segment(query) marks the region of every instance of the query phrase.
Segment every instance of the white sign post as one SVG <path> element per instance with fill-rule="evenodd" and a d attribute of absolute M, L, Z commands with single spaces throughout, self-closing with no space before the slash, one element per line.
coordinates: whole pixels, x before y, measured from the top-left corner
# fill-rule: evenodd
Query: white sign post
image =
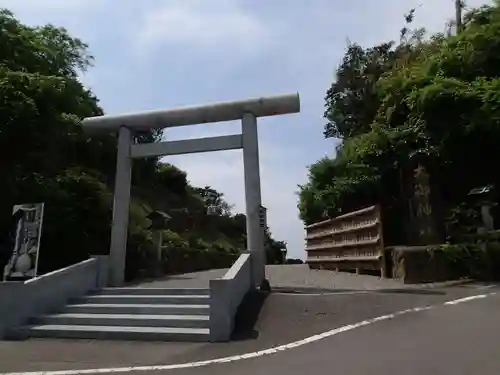
<path fill-rule="evenodd" d="M 44 211 L 44 203 L 38 203 L 34 204 L 28 204 L 14 205 L 13 212 L 14 227 L 16 228 L 15 239 L 11 257 L 4 271 L 4 281 L 9 280 L 25 280 L 31 278 L 36 277 L 38 268 L 39 253 Z"/>

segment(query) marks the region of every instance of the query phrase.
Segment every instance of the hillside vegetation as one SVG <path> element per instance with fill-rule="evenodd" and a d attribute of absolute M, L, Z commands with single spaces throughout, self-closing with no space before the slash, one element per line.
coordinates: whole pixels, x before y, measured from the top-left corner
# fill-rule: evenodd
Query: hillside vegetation
<path fill-rule="evenodd" d="M 116 134 L 106 134 L 90 138 L 84 134 L 80 123 L 83 118 L 104 114 L 96 96 L 79 81 L 78 75 L 90 68 L 93 61 L 86 44 L 71 35 L 64 29 L 49 25 L 34 28 L 21 24 L 8 10 L 0 10 L 0 129 L 0 169 L 2 177 L 2 198 L 0 202 L 0 232 L 5 240 L 13 205 L 21 203 L 46 202 L 39 269 L 42 273 L 74 263 L 94 254 L 107 254 L 109 249 L 112 196 L 115 168 Z M 132 181 L 133 186 L 127 269 L 127 278 L 137 277 L 141 269 L 148 269 L 151 249 L 151 234 L 146 216 L 153 208 L 168 212 L 173 217 L 165 234 L 165 272 L 180 272 L 204 268 L 228 266 L 245 247 L 245 215 L 231 213 L 228 204 L 218 192 L 215 204 L 220 208 L 215 216 L 207 216 L 207 205 L 203 196 L 211 187 L 198 188 L 189 184 L 186 173 L 173 166 L 153 158 L 134 161 Z M 269 262 L 279 261 L 284 243 L 273 240 L 268 230 L 266 238 Z M 135 135 L 137 142 L 155 142 L 160 140 L 162 132 L 156 130 Z"/>
<path fill-rule="evenodd" d="M 304 223 L 310 223 L 379 202 L 391 212 L 389 219 L 394 233 L 400 232 L 401 210 L 406 203 L 401 197 L 400 173 L 415 153 L 425 155 L 432 163 L 440 197 L 443 204 L 448 234 L 462 231 L 467 222 L 467 211 L 464 207 L 468 192 L 475 187 L 492 184 L 500 188 L 500 173 L 494 170 L 500 161 L 500 4 L 497 0 L 493 5 L 471 10 L 465 16 L 459 32 L 435 34 L 427 37 L 424 30 L 412 30 L 411 25 L 416 11 L 408 13 L 399 43 L 389 42 L 366 48 L 350 43 L 337 71 L 336 78 L 327 91 L 325 117 L 328 121 L 324 132 L 325 138 L 340 138 L 335 157 L 320 160 L 309 168 L 309 181 L 300 188 L 299 210 Z"/>

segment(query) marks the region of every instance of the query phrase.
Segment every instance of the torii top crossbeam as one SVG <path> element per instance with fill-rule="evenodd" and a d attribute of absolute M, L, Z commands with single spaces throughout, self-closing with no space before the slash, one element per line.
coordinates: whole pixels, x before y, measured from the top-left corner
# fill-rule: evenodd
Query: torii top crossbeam
<path fill-rule="evenodd" d="M 257 117 L 280 115 L 300 112 L 300 101 L 298 92 L 293 94 L 281 95 L 277 96 L 256 98 L 245 100 L 214 103 L 201 106 L 193 106 L 164 110 L 158 110 L 118 115 L 107 115 L 87 118 L 83 120 L 83 126 L 85 130 L 89 132 L 117 130 L 122 126 L 125 126 L 131 130 L 144 130 L 154 128 L 163 128 L 198 124 L 219 122 L 236 120 L 241 119 L 245 114 L 250 113 Z"/>

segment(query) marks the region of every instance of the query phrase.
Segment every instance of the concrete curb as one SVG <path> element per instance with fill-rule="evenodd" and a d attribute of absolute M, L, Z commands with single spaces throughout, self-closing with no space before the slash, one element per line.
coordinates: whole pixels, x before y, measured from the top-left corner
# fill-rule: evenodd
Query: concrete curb
<path fill-rule="evenodd" d="M 468 278 L 469 279 L 453 280 L 441 282 L 431 283 L 419 284 L 415 284 L 408 287 L 410 288 L 440 288 L 449 287 L 468 284 L 475 282 L 476 280 Z"/>
<path fill-rule="evenodd" d="M 475 282 L 473 279 L 463 279 L 461 280 L 453 280 L 449 281 L 424 284 L 402 284 L 401 287 L 377 288 L 362 288 L 358 289 L 338 288 L 327 288 L 306 286 L 278 285 L 272 286 L 272 293 L 289 294 L 302 294 L 313 293 L 317 294 L 324 293 L 356 293 L 363 292 L 368 293 L 397 291 L 402 292 L 406 290 L 411 291 L 418 289 L 435 289 L 444 288 L 468 284 Z"/>

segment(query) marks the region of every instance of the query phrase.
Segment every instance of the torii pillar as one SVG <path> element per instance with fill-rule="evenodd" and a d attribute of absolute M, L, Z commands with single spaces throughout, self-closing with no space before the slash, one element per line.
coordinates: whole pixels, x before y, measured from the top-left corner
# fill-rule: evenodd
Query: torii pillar
<path fill-rule="evenodd" d="M 284 95 L 258 98 L 241 101 L 215 103 L 207 105 L 136 113 L 113 116 L 100 116 L 83 119 L 83 128 L 90 133 L 101 131 L 114 131 L 118 133 L 118 143 L 110 253 L 110 286 L 121 286 L 124 281 L 130 198 L 132 159 L 137 158 L 237 149 L 243 149 L 246 212 L 247 248 L 252 253 L 252 274 L 255 285 L 262 285 L 265 279 L 265 266 L 266 256 L 264 246 L 264 229 L 260 222 L 261 193 L 257 121 L 258 117 L 281 115 L 300 112 L 300 104 L 299 93 Z M 242 134 L 195 139 L 144 144 L 133 144 L 133 133 L 142 130 L 238 120 L 242 121 Z"/>

